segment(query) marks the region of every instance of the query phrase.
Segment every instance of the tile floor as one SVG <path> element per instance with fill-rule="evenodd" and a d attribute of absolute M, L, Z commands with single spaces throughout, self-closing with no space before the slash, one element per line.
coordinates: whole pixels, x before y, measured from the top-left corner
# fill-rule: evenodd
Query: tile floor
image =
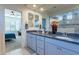
<path fill-rule="evenodd" d="M 27 48 L 28 49 L 22 48 L 18 48 L 20 49 L 16 49 L 10 52 L 6 53 L 6 55 L 36 55 L 36 53 L 35 53 L 29 49 Z"/>
<path fill-rule="evenodd" d="M 15 39 L 10 40 L 12 41 L 7 41 L 5 42 L 6 46 L 6 52 L 9 52 L 16 49 L 21 48 L 21 37 L 19 36 Z"/>

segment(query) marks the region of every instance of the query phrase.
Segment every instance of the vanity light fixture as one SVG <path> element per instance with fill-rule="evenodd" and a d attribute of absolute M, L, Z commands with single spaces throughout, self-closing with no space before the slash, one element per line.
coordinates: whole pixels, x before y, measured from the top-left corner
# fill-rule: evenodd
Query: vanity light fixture
<path fill-rule="evenodd" d="M 11 15 L 14 15 L 14 11 L 11 11 Z"/>
<path fill-rule="evenodd" d="M 44 8 L 40 8 L 40 11 L 44 11 Z"/>

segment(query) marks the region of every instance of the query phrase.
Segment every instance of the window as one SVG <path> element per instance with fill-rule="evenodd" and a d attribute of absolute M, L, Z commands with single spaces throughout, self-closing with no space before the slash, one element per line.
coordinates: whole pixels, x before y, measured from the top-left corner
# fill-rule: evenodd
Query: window
<path fill-rule="evenodd" d="M 21 24 L 21 20 L 22 19 L 13 17 L 5 16 L 5 30 L 6 32 L 13 31 L 20 31 Z"/>
<path fill-rule="evenodd" d="M 5 32 L 11 32 L 9 31 L 13 32 L 20 31 L 21 23 L 21 13 L 19 12 L 7 9 L 5 9 Z"/>
<path fill-rule="evenodd" d="M 59 21 L 63 20 L 63 16 L 58 16 L 58 19 Z"/>
<path fill-rule="evenodd" d="M 67 15 L 67 20 L 71 20 L 72 18 L 72 13 L 70 11 Z"/>

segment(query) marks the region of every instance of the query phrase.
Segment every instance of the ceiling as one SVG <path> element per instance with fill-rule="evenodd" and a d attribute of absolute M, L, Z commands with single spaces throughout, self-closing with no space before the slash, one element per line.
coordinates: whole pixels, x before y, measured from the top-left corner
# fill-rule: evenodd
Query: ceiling
<path fill-rule="evenodd" d="M 66 12 L 72 9 L 77 8 L 79 7 L 79 4 L 35 4 L 38 6 L 35 8 L 34 9 L 33 4 L 26 4 L 25 6 L 29 9 L 30 9 L 37 12 L 49 14 L 47 15 L 53 15 L 59 13 Z M 44 11 L 40 11 L 41 6 L 43 9 L 44 7 Z"/>
<path fill-rule="evenodd" d="M 35 8 L 34 9 L 33 4 L 5 4 L 5 8 L 6 7 L 11 9 L 12 7 L 12 10 L 17 9 L 27 8 L 40 13 L 49 15 L 50 16 L 61 13 L 66 12 L 70 10 L 75 8 L 79 8 L 79 4 L 35 4 L 38 6 Z M 43 9 L 44 7 L 44 11 L 40 11 L 41 6 Z"/>

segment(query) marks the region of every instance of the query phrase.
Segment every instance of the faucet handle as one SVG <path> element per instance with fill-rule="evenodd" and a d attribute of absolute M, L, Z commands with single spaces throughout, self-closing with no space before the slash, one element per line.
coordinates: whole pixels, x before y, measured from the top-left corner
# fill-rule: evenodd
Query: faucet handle
<path fill-rule="evenodd" d="M 67 33 L 65 33 L 65 36 L 67 36 Z"/>
<path fill-rule="evenodd" d="M 65 32 L 64 31 L 63 36 L 67 36 L 67 33 Z"/>

